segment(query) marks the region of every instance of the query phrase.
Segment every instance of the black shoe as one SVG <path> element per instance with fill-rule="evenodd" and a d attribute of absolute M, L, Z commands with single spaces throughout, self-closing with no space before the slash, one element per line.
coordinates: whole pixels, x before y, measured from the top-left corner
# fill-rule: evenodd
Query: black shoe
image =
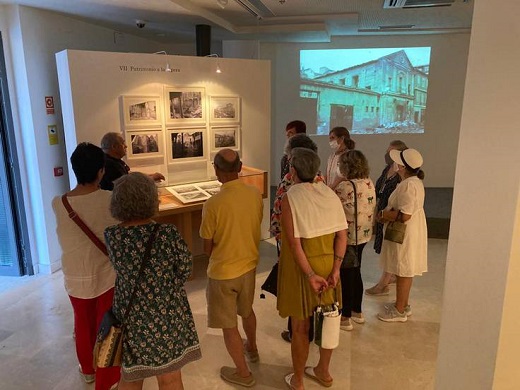
<path fill-rule="evenodd" d="M 290 343 L 291 343 L 291 335 L 289 331 L 287 330 L 286 330 L 281 333 L 281 335 L 282 339 L 287 342 Z"/>

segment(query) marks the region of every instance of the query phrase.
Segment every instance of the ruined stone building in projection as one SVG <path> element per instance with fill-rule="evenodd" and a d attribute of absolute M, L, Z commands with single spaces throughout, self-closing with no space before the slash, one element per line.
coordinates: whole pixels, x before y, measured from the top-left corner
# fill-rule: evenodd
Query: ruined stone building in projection
<path fill-rule="evenodd" d="M 328 134 L 329 130 L 336 126 L 345 126 L 353 133 L 389 133 L 397 131 L 408 133 L 423 133 L 427 98 L 429 64 L 414 66 L 403 49 L 374 60 L 336 71 L 323 67 L 318 74 L 311 69 L 301 69 L 300 98 L 309 99 L 308 103 L 315 108 L 318 134 Z"/>

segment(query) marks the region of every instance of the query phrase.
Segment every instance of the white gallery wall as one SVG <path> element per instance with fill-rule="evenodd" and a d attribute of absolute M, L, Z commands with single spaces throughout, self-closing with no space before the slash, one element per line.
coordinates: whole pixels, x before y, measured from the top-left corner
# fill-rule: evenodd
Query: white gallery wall
<path fill-rule="evenodd" d="M 280 168 L 279 164 L 285 144 L 285 126 L 290 120 L 301 119 L 308 124 L 308 134 L 315 133 L 311 121 L 312 116 L 299 104 L 300 68 L 299 51 L 303 49 L 333 49 L 431 46 L 431 54 L 425 134 L 353 135 L 357 148 L 365 153 L 370 164 L 372 178 L 377 178 L 384 166 L 383 156 L 390 141 L 397 139 L 405 141 L 408 145 L 421 151 L 425 161 L 424 168 L 426 173 L 425 186 L 430 187 L 453 187 L 459 134 L 470 33 L 426 35 L 406 36 L 402 35 L 382 36 L 348 37 L 333 39 L 331 43 L 301 44 L 261 43 L 260 48 L 260 58 L 272 60 L 272 94 L 272 166 L 271 185 L 278 185 Z M 314 139 L 318 145 L 323 171 L 330 151 L 327 136 L 319 136 Z"/>
<path fill-rule="evenodd" d="M 518 150 L 520 143 L 520 133 L 515 115 L 520 109 L 518 97 L 520 78 L 518 71 L 520 25 L 518 21 L 520 6 L 519 0 L 475 1 L 456 172 L 452 215 L 446 265 L 446 272 L 437 364 L 436 389 L 517 390 L 520 386 L 520 375 L 518 353 L 520 349 L 520 312 L 517 307 L 520 294 L 520 154 Z"/>
<path fill-rule="evenodd" d="M 114 31 L 55 13 L 16 5 L 2 6 L 0 8 L 0 26 L 5 52 L 8 82 L 21 175 L 30 241 L 30 248 L 35 272 L 49 273 L 59 269 L 60 265 L 57 261 L 59 248 L 55 232 L 55 221 L 51 206 L 51 201 L 53 197 L 68 190 L 69 186 L 67 172 L 62 177 L 53 177 L 53 167 L 67 167 L 56 70 L 55 53 L 67 49 L 77 49 L 134 52 L 153 52 L 165 50 L 169 53 L 190 54 L 195 51 L 193 45 L 172 45 L 168 46 L 129 35 L 115 35 Z M 57 124 L 59 145 L 50 145 L 48 139 L 47 126 Z M 56 107 L 55 115 L 47 115 L 45 108 L 45 96 L 53 96 Z"/>
<path fill-rule="evenodd" d="M 270 143 L 270 61 L 230 59 L 186 56 L 161 56 L 157 55 L 79 51 L 64 51 L 56 54 L 58 67 L 65 135 L 67 158 L 71 155 L 78 143 L 86 141 L 99 145 L 101 138 L 106 132 L 122 132 L 124 122 L 121 117 L 120 101 L 122 96 L 157 96 L 162 98 L 161 110 L 166 124 L 158 129 L 163 132 L 165 144 L 164 163 L 150 167 L 135 165 L 129 160 L 132 169 L 151 173 L 157 171 L 164 173 L 169 183 L 189 182 L 207 180 L 215 174 L 211 163 L 214 152 L 211 147 L 214 126 L 224 126 L 225 122 L 212 122 L 209 108 L 210 96 L 238 97 L 240 101 L 240 152 L 244 165 L 270 171 L 269 149 Z M 203 124 L 186 122 L 174 123 L 169 119 L 169 102 L 166 88 L 176 90 L 203 90 Z M 187 159 L 186 163 L 179 159 L 168 165 L 172 150 L 168 148 L 168 131 L 202 131 L 204 135 L 204 159 Z M 269 214 L 269 200 L 264 199 L 263 238 L 268 238 Z M 202 162 L 202 171 L 189 167 Z M 172 67 L 172 72 L 164 71 L 167 63 Z M 71 185 L 75 185 L 75 178 L 69 174 Z M 132 145 L 127 138 L 129 152 Z M 217 63 L 222 73 L 216 72 Z"/>

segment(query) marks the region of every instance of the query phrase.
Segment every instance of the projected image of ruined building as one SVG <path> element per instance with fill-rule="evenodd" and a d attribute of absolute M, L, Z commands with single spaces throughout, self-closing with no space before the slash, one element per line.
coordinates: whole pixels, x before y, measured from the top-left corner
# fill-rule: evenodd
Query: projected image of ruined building
<path fill-rule="evenodd" d="M 306 68 L 303 62 L 300 70 L 301 74 L 300 97 L 305 99 L 309 109 L 315 105 L 317 134 L 328 134 L 329 130 L 336 126 L 345 126 L 354 134 L 415 133 L 423 133 L 427 99 L 429 64 L 429 47 L 428 56 L 422 64 L 414 66 L 404 48 L 395 52 L 370 61 L 361 63 L 339 70 L 332 70 L 324 66 L 320 67 L 318 71 L 310 67 Z"/>

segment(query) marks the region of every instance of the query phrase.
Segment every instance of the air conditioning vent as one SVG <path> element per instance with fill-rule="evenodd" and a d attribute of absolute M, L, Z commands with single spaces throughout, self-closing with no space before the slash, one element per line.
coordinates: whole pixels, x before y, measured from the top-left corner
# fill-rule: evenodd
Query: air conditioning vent
<path fill-rule="evenodd" d="M 451 6 L 456 0 L 384 0 L 383 8 L 389 9 L 404 8 L 432 7 L 447 6 Z"/>

